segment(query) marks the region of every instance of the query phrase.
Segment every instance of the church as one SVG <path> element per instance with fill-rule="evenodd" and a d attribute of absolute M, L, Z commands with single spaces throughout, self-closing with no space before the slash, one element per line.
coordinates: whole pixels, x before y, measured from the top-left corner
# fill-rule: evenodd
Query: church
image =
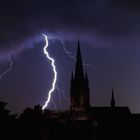
<path fill-rule="evenodd" d="M 81 52 L 80 47 L 80 43 L 78 39 L 77 53 L 76 60 L 75 72 L 71 74 L 70 91 L 70 107 L 71 119 L 74 120 L 81 120 L 96 119 L 101 118 L 104 116 L 112 116 L 112 114 L 115 114 L 115 116 L 129 116 L 131 113 L 128 107 L 124 106 L 116 106 L 114 95 L 114 91 L 112 88 L 112 95 L 109 107 L 94 107 L 90 106 L 90 90 L 88 76 L 87 72 L 84 71 L 83 65 Z"/>
<path fill-rule="evenodd" d="M 90 90 L 88 76 L 88 72 L 84 71 L 82 59 L 82 55 L 80 47 L 80 43 L 78 40 L 77 50 L 76 63 L 75 67 L 75 71 L 71 73 L 70 88 L 70 106 L 69 110 L 61 111 L 47 111 L 49 112 L 45 115 L 46 123 L 41 123 L 46 125 L 45 126 L 43 125 L 43 132 L 42 132 L 44 139 L 42 140 L 48 140 L 50 136 L 45 132 L 52 133 L 50 134 L 51 138 L 52 136 L 54 137 L 50 139 L 59 139 L 64 140 L 62 139 L 73 140 L 107 140 L 134 139 L 134 137 L 138 137 L 140 138 L 139 134 L 140 124 L 140 115 L 138 114 L 132 114 L 127 106 L 117 106 L 116 103 L 114 94 L 114 90 L 112 88 L 112 93 L 110 93 L 111 97 L 110 102 L 110 106 L 100 106 L 102 107 L 95 106 L 91 106 L 90 103 Z M 47 127 L 47 123 L 50 124 L 48 123 L 52 122 L 51 127 Z M 136 128 L 138 127 L 139 129 Z"/>

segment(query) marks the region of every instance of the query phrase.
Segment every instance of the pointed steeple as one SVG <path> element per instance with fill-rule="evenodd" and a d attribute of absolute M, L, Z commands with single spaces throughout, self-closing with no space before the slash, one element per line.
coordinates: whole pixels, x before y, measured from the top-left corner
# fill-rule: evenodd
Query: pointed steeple
<path fill-rule="evenodd" d="M 112 87 L 112 92 L 111 103 L 111 107 L 114 108 L 115 106 L 115 102 L 114 93 L 114 89 Z"/>
<path fill-rule="evenodd" d="M 78 41 L 78 45 L 77 52 L 76 63 L 75 74 L 75 78 L 78 79 L 83 79 L 84 77 L 83 65 L 82 60 L 80 47 L 79 38 Z"/>
<path fill-rule="evenodd" d="M 88 78 L 87 73 L 84 73 L 83 67 L 81 54 L 80 45 L 79 38 L 78 41 L 78 45 L 77 50 L 76 63 L 74 75 L 73 76 L 73 72 L 71 75 L 71 79 L 70 96 L 71 100 L 70 109 L 72 117 L 77 118 L 78 113 L 79 115 L 80 117 L 80 113 L 81 114 L 87 115 L 85 114 L 89 111 L 90 107 L 89 94 L 89 89 Z"/>

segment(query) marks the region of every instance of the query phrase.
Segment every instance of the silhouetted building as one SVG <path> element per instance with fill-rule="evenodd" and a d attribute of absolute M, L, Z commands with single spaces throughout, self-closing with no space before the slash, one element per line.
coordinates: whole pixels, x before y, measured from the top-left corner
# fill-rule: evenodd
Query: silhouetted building
<path fill-rule="evenodd" d="M 86 120 L 93 119 L 93 118 L 98 120 L 100 119 L 104 119 L 105 116 L 109 116 L 107 117 L 109 118 L 113 116 L 117 118 L 119 116 L 120 119 L 121 117 L 122 116 L 127 116 L 131 113 L 128 107 L 122 106 L 116 106 L 114 94 L 114 90 L 112 87 L 112 93 L 111 98 L 110 107 L 92 107 L 90 106 L 89 91 L 89 83 L 88 79 L 87 72 L 84 73 L 83 65 L 82 60 L 80 46 L 79 39 L 78 41 L 77 53 L 76 60 L 75 73 L 72 72 L 71 77 L 71 81 L 70 94 L 71 102 L 70 107 L 71 119 L 78 120 Z"/>
<path fill-rule="evenodd" d="M 90 104 L 89 103 L 89 84 L 88 80 L 87 71 L 84 75 L 83 65 L 81 56 L 80 45 L 79 41 L 78 39 L 78 45 L 77 52 L 76 63 L 75 72 L 74 76 L 72 71 L 71 81 L 71 85 L 70 92 L 71 102 L 70 109 L 72 116 L 76 115 L 75 118 L 76 116 L 81 118 L 83 116 L 85 117 L 89 111 Z"/>

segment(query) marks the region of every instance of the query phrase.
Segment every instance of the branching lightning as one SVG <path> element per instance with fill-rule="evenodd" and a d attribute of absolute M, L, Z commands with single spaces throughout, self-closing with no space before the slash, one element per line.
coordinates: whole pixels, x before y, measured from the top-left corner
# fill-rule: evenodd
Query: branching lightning
<path fill-rule="evenodd" d="M 56 88 L 59 93 L 58 92 L 59 96 L 59 105 L 62 99 L 60 92 L 61 93 L 62 93 L 63 98 L 67 100 L 69 99 L 65 96 L 65 93 L 63 89 L 61 89 L 57 84 L 56 86 L 57 77 L 57 73 L 55 64 L 55 60 L 51 57 L 50 56 L 47 50 L 48 44 L 49 46 L 48 42 L 48 38 L 45 34 L 41 34 L 45 37 L 46 44 L 44 48 L 44 53 L 49 60 L 50 60 L 54 75 L 54 76 L 52 84 L 52 88 L 49 90 L 47 99 L 45 103 L 42 108 L 43 111 L 46 107 L 47 108 L 48 105 L 50 101 L 52 102 L 55 107 L 56 107 L 56 105 L 52 99 L 52 93 L 54 92 L 55 88 Z M 76 57 L 73 56 L 71 51 L 69 51 L 66 49 L 64 41 L 60 37 L 56 36 L 55 38 L 59 39 L 62 44 L 63 48 L 63 49 L 67 55 L 67 56 L 71 58 L 75 61 L 76 61 Z M 95 69 L 97 68 L 93 65 L 87 63 L 83 63 L 84 66 L 90 67 Z"/>
<path fill-rule="evenodd" d="M 58 92 L 59 96 L 59 106 L 62 100 L 62 98 L 68 101 L 70 100 L 66 97 L 65 92 L 64 90 L 57 85 L 56 84 L 56 88 Z M 62 94 L 61 95 L 61 93 L 62 93 Z"/>
<path fill-rule="evenodd" d="M 61 94 L 61 90 L 57 84 L 56 87 L 57 91 L 58 89 L 59 101 L 59 106 L 62 100 Z"/>
<path fill-rule="evenodd" d="M 10 64 L 8 69 L 1 74 L 0 76 L 0 80 L 2 80 L 2 79 L 6 74 L 12 70 L 13 64 L 11 59 L 11 55 L 9 58 L 9 60 Z"/>
<path fill-rule="evenodd" d="M 51 96 L 52 94 L 55 89 L 57 78 L 57 73 L 55 64 L 55 60 L 51 57 L 50 56 L 47 50 L 48 44 L 48 39 L 46 35 L 45 34 L 41 34 L 45 37 L 46 44 L 44 48 L 44 53 L 49 60 L 50 60 L 52 67 L 54 75 L 54 78 L 52 84 L 52 88 L 49 90 L 48 97 L 45 103 L 42 108 L 43 110 L 47 107 L 49 102 L 50 102 Z"/>
<path fill-rule="evenodd" d="M 64 43 L 63 39 L 59 38 L 61 37 L 56 36 L 57 39 L 60 40 L 61 44 L 62 43 L 63 48 L 65 52 L 68 56 L 69 57 L 73 59 L 75 61 L 76 61 L 76 57 L 73 56 L 71 51 L 68 51 L 65 46 L 65 41 Z M 83 63 L 83 66 L 86 66 L 91 68 L 96 69 L 96 66 L 86 63 Z"/>
<path fill-rule="evenodd" d="M 57 106 L 53 99 L 51 97 L 51 103 L 52 103 L 55 110 L 57 109 Z"/>
<path fill-rule="evenodd" d="M 63 49 L 67 56 L 74 60 L 75 61 L 76 61 L 76 57 L 73 56 L 71 51 L 68 51 L 66 48 L 64 40 L 60 37 L 58 36 L 53 37 L 56 38 L 62 43 L 62 45 Z M 62 98 L 68 101 L 70 100 L 66 97 L 65 91 L 57 85 L 56 86 L 56 90 L 58 91 L 59 99 L 59 106 L 62 100 Z M 95 69 L 97 68 L 93 65 L 87 63 L 83 63 L 83 66 L 85 66 Z"/>

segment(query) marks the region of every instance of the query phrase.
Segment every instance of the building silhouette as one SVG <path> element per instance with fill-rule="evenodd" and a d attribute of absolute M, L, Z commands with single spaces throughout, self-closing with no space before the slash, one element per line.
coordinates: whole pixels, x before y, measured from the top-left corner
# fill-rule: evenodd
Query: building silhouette
<path fill-rule="evenodd" d="M 76 61 L 75 72 L 73 75 L 73 71 L 71 77 L 71 82 L 70 93 L 71 101 L 70 110 L 72 115 L 76 115 L 77 117 L 78 113 L 80 115 L 86 115 L 84 114 L 88 113 L 90 107 L 89 98 L 89 84 L 88 79 L 87 72 L 84 73 L 83 65 L 82 60 L 80 48 L 80 44 L 78 39 L 78 42 L 77 54 Z"/>
<path fill-rule="evenodd" d="M 112 87 L 112 92 L 110 97 L 110 106 L 91 106 L 90 103 L 90 95 L 89 82 L 87 74 L 87 72 L 84 72 L 80 47 L 80 43 L 78 39 L 78 43 L 76 61 L 75 72 L 71 74 L 70 95 L 71 102 L 70 103 L 70 117 L 71 121 L 77 122 L 75 126 L 79 126 L 79 124 L 81 125 L 84 130 L 86 135 L 90 135 L 94 136 L 94 139 L 100 140 L 105 139 L 112 140 L 112 139 L 116 140 L 121 139 L 128 139 L 134 136 L 133 135 L 132 133 L 133 131 L 131 127 L 135 122 L 134 115 L 132 114 L 127 106 L 118 106 L 117 107 L 114 93 L 114 89 Z M 89 129 L 94 130 L 93 134 L 89 133 L 85 128 L 85 123 L 87 123 Z M 78 133 L 78 137 L 84 137 L 84 134 L 80 133 L 79 135 Z M 129 135 L 127 133 L 131 132 Z"/>
<path fill-rule="evenodd" d="M 83 64 L 82 61 L 82 57 L 80 47 L 80 43 L 78 39 L 77 53 L 76 60 L 75 72 L 71 74 L 70 95 L 71 102 L 70 103 L 70 107 L 71 119 L 74 120 L 92 120 L 93 118 L 99 120 L 99 118 L 104 120 L 104 116 L 108 116 L 108 118 L 114 114 L 115 114 L 114 117 L 115 117 L 119 116 L 118 118 L 122 118 L 120 116 L 125 116 L 129 116 L 131 113 L 128 107 L 126 106 L 116 106 L 115 98 L 114 94 L 114 90 L 112 87 L 112 92 L 111 97 L 110 106 L 104 107 L 99 107 L 93 106 L 95 107 L 90 106 L 90 102 L 89 83 L 88 76 L 87 72 L 84 72 Z"/>

